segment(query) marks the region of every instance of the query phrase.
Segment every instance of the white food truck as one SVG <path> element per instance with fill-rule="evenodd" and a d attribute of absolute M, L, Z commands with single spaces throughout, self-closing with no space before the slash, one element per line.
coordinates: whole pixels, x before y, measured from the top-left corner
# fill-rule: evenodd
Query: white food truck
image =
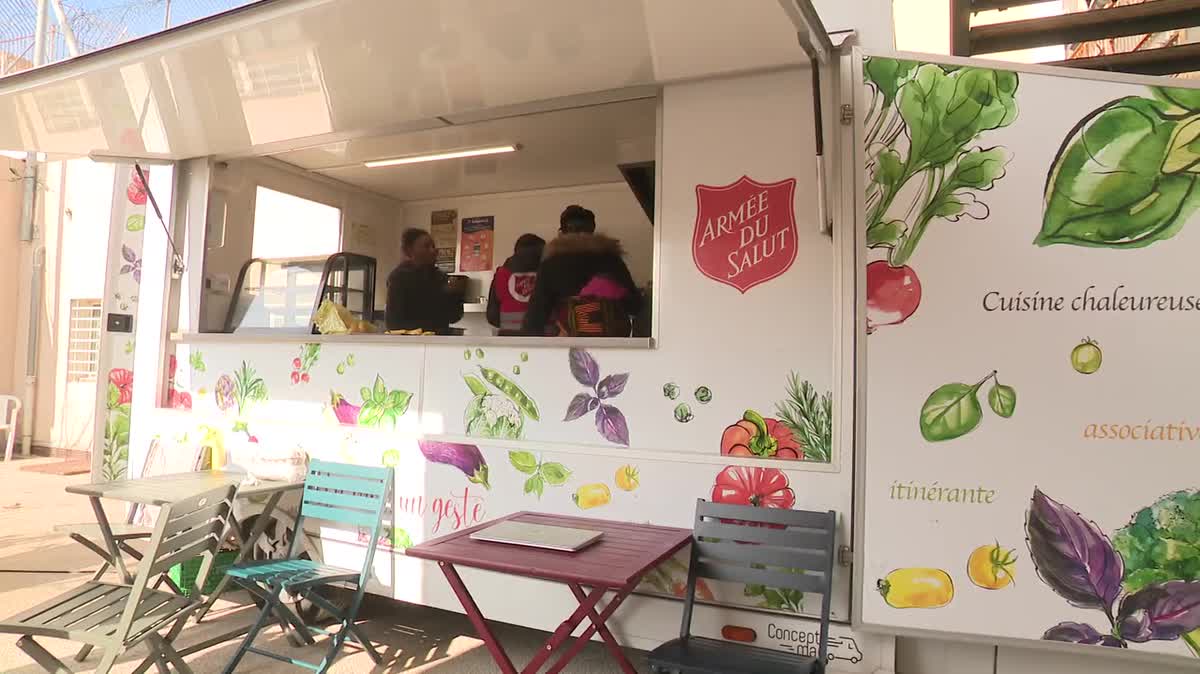
<path fill-rule="evenodd" d="M 167 473 L 271 451 L 396 469 L 394 501 L 370 591 L 403 601 L 461 610 L 440 572 L 404 554 L 405 547 L 522 510 L 691 527 L 697 500 L 838 512 L 839 527 L 829 671 L 894 672 L 897 634 L 928 654 L 940 638 L 996 645 L 1052 670 L 1188 663 L 1200 617 L 1199 569 L 1157 558 L 1153 550 L 1175 544 L 1163 511 L 1185 518 L 1195 482 L 1182 441 L 1127 445 L 1163 423 L 1189 429 L 1177 396 L 1194 365 L 1164 360 L 1189 344 L 1184 283 L 1167 257 L 1185 255 L 1194 203 L 1198 91 L 1144 78 L 891 53 L 889 3 L 792 0 L 634 0 L 483 3 L 379 0 L 276 0 L 0 81 L 0 146 L 114 163 L 94 478 Z M 629 269 L 650 305 L 629 338 L 497 336 L 484 319 L 493 274 L 523 233 L 554 239 L 562 209 L 575 203 L 594 211 L 600 232 L 620 240 Z M 311 320 L 321 298 L 334 298 L 366 321 L 385 308 L 387 274 L 400 260 L 400 233 L 414 227 L 432 233 L 440 265 L 464 288 L 464 315 L 448 335 L 314 334 Z M 776 588 L 712 582 L 701 588 L 693 631 L 798 652 L 815 652 L 819 603 Z M 614 634 L 626 645 L 650 649 L 677 634 L 687 562 L 684 555 L 658 568 L 616 614 Z M 483 612 L 498 620 L 551 630 L 573 598 L 562 588 L 464 571 Z M 365 547 L 365 532 L 324 527 L 308 532 L 312 553 L 353 567 Z M 928 665 L 927 672 L 1008 671 L 991 650 L 966 664 Z M 421 440 L 473 448 L 458 458 L 423 453 Z"/>

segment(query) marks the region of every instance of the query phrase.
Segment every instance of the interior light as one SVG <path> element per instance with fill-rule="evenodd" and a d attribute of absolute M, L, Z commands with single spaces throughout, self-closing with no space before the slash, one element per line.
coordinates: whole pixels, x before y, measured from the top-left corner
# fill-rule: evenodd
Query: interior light
<path fill-rule="evenodd" d="M 365 162 L 365 167 L 374 168 L 426 162 L 508 153 L 517 151 L 521 146 L 514 144 L 493 146 L 445 152 L 422 154 Z"/>

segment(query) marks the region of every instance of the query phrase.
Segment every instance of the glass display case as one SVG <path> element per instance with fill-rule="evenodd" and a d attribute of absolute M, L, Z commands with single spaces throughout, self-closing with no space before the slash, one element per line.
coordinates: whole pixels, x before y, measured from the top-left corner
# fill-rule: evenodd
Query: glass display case
<path fill-rule="evenodd" d="M 346 307 L 355 318 L 370 321 L 374 319 L 376 260 L 372 257 L 350 253 L 338 253 L 326 258 L 252 259 L 246 262 L 240 273 L 224 326 L 224 332 L 267 329 L 297 332 L 311 332 L 315 313 L 324 299 L 329 299 Z"/>

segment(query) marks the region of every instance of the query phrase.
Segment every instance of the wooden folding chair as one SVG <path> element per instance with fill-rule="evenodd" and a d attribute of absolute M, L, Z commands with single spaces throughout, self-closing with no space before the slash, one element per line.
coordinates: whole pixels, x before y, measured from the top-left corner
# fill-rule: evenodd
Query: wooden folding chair
<path fill-rule="evenodd" d="M 686 674 L 824 674 L 828 660 L 828 636 L 835 547 L 836 513 L 763 508 L 750 506 L 719 504 L 698 500 L 680 638 L 665 643 L 648 654 L 647 661 L 652 671 Z M 690 635 L 691 621 L 698 578 L 759 585 L 821 595 L 820 632 L 816 657 Z"/>
<path fill-rule="evenodd" d="M 33 637 L 46 637 L 80 642 L 104 650 L 95 674 L 108 674 L 119 656 L 141 642 L 147 642 L 151 655 L 145 662 L 156 664 L 160 672 L 168 672 L 168 661 L 182 674 L 189 674 L 191 670 L 171 645 L 190 616 L 201 604 L 199 586 L 211 567 L 228 522 L 236 487 L 232 485 L 184 498 L 162 509 L 148 547 L 132 584 L 117 584 L 92 581 L 21 614 L 0 623 L 0 632 L 22 635 L 17 645 L 47 671 L 53 674 L 68 674 L 71 670 L 37 643 Z M 203 562 L 194 587 L 196 600 L 151 588 L 150 583 L 175 565 L 202 556 Z"/>
<path fill-rule="evenodd" d="M 393 480 L 393 469 L 312 461 L 306 478 L 300 510 L 287 558 L 235 566 L 226 574 L 262 602 L 263 607 L 258 618 L 224 672 L 232 674 L 247 652 L 310 669 L 321 674 L 327 672 L 347 639 L 354 639 L 363 647 L 376 665 L 383 661 L 374 646 L 362 633 L 355 621 L 371 571 L 385 507 Z M 330 566 L 311 560 L 301 558 L 304 522 L 307 518 L 369 529 L 370 534 L 363 566 L 359 571 Z M 285 633 L 291 625 L 306 644 L 314 643 L 311 634 L 325 635 L 332 640 L 325 657 L 316 665 L 256 648 L 252 643 L 273 614 Z M 290 595 L 303 597 L 335 617 L 341 627 L 335 632 L 307 625 L 280 597 L 285 592 Z M 356 590 L 348 607 L 340 610 L 317 591 L 321 586 L 350 585 Z"/>

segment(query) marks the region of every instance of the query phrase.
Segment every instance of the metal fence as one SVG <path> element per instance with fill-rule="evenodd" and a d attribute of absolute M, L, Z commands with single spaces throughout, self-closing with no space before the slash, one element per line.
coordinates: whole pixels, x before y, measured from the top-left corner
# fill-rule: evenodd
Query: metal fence
<path fill-rule="evenodd" d="M 38 60 L 35 56 L 38 8 L 39 2 L 46 2 L 47 19 L 45 23 L 43 63 L 49 64 L 70 58 L 75 55 L 109 47 L 256 2 L 258 0 L 0 0 L 0 77 L 32 68 Z"/>

